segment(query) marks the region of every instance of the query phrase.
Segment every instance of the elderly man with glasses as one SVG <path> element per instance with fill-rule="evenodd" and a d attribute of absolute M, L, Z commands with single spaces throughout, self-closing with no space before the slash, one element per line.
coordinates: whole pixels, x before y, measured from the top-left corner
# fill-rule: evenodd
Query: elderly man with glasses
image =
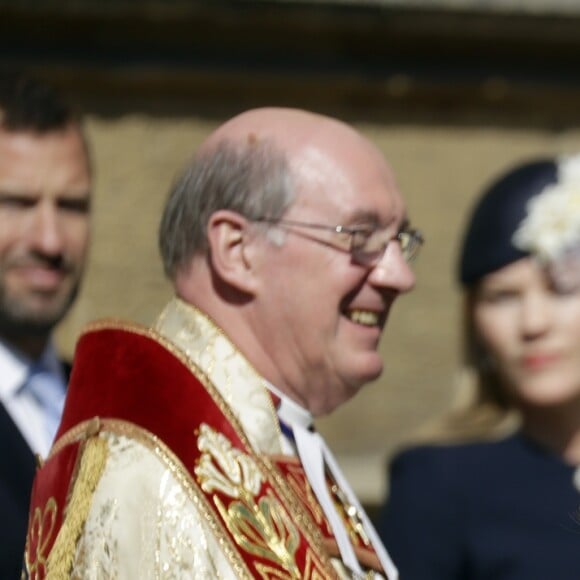
<path fill-rule="evenodd" d="M 177 293 L 151 330 L 130 323 L 102 322 L 91 325 L 79 342 L 64 417 L 50 458 L 38 473 L 34 491 L 26 559 L 29 573 L 84 577 L 149 578 L 397 578 L 397 570 L 321 437 L 312 428 L 313 417 L 329 413 L 382 373 L 383 364 L 377 347 L 394 299 L 413 288 L 415 278 L 409 264 L 423 243 L 420 233 L 409 226 L 404 203 L 392 173 L 380 152 L 354 129 L 337 120 L 299 110 L 271 108 L 248 111 L 225 123 L 209 136 L 171 190 L 162 219 L 159 239 L 164 268 Z"/>

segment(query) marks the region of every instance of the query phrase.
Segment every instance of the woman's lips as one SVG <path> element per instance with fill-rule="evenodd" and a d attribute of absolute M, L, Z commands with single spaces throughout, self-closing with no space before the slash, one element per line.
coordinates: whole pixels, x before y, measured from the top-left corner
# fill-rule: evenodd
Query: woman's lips
<path fill-rule="evenodd" d="M 560 355 L 556 353 L 534 353 L 522 357 L 522 366 L 526 369 L 532 371 L 536 371 L 541 370 L 555 363 L 560 359 Z"/>

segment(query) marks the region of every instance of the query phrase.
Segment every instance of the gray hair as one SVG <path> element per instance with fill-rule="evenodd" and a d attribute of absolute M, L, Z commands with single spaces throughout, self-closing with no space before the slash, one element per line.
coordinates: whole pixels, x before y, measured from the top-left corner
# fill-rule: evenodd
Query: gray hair
<path fill-rule="evenodd" d="M 290 183 L 290 170 L 286 156 L 269 141 L 264 141 L 241 144 L 222 141 L 216 147 L 202 153 L 195 158 L 176 181 L 169 194 L 159 228 L 159 246 L 166 275 L 171 279 L 196 254 L 208 252 L 207 225 L 212 214 L 221 209 L 231 210 L 251 220 L 267 217 L 275 220 L 280 218 L 294 201 L 295 195 Z"/>

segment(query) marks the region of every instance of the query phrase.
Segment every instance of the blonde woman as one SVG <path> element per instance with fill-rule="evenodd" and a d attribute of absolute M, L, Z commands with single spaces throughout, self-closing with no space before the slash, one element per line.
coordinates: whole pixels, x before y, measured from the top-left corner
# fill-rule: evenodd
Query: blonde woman
<path fill-rule="evenodd" d="M 429 443 L 420 443 L 400 453 L 390 465 L 390 497 L 381 515 L 378 528 L 402 575 L 407 580 L 548 580 L 578 580 L 580 576 L 580 526 L 578 522 L 580 445 L 580 155 L 567 159 L 528 162 L 505 173 L 484 193 L 471 216 L 462 246 L 458 275 L 464 291 L 465 363 L 475 394 L 470 403 L 440 422 Z"/>

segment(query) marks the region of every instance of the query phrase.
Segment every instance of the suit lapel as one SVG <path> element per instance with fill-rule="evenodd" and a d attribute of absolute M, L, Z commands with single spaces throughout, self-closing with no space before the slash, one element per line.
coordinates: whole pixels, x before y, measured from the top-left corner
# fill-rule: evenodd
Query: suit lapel
<path fill-rule="evenodd" d="M 3 405 L 0 404 L 0 441 L 2 441 L 2 461 L 0 461 L 0 476 L 7 486 L 12 492 L 15 500 L 27 510 L 29 501 L 30 491 L 35 472 L 35 459 L 32 451 Z"/>

